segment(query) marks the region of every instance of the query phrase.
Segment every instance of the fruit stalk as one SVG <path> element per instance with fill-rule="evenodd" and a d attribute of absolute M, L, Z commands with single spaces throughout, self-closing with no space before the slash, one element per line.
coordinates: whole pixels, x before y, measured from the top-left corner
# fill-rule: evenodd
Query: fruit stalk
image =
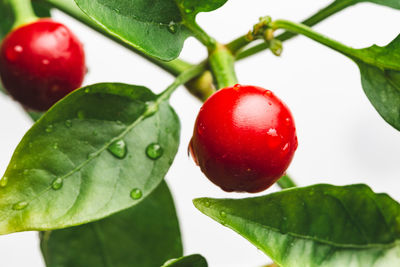
<path fill-rule="evenodd" d="M 15 21 L 12 27 L 14 29 L 24 24 L 26 24 L 37 20 L 38 19 L 34 13 L 30 0 L 9 0 L 11 6 L 13 10 L 15 18 Z"/>
<path fill-rule="evenodd" d="M 209 57 L 209 61 L 210 67 L 215 78 L 217 86 L 217 89 L 228 87 L 238 83 L 238 82 L 234 68 L 234 57 L 230 51 L 224 46 L 220 44 L 218 44 L 215 50 L 210 53 Z"/>

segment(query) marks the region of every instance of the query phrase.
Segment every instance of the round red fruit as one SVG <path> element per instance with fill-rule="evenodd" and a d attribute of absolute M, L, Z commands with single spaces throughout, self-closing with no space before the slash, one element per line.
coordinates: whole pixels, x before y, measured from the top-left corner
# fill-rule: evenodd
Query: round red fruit
<path fill-rule="evenodd" d="M 46 110 L 59 100 L 72 91 L 80 87 L 82 83 L 86 71 L 84 50 L 82 45 L 76 36 L 65 26 L 50 19 L 41 19 L 32 23 L 24 25 L 10 32 L 3 41 L 0 48 L 0 75 L 4 86 L 12 97 L 28 108 L 41 111 Z"/>
<path fill-rule="evenodd" d="M 189 148 L 194 160 L 200 167 L 203 173 L 214 183 L 226 191 L 249 192 L 253 193 L 263 191 L 274 183 L 284 174 L 290 163 L 297 148 L 297 140 L 295 124 L 291 112 L 285 104 L 269 90 L 254 86 L 237 85 L 222 89 L 213 94 L 203 105 L 196 120 L 192 139 Z"/>

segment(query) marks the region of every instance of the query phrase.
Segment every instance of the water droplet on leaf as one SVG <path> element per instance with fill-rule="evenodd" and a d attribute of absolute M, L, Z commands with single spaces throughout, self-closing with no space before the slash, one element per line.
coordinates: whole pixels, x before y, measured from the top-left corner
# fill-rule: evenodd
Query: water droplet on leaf
<path fill-rule="evenodd" d="M 65 123 L 66 126 L 70 128 L 71 126 L 72 128 L 72 121 L 70 120 L 66 120 Z"/>
<path fill-rule="evenodd" d="M 27 170 L 26 168 L 23 172 L 24 175 L 27 175 L 29 172 L 28 168 Z"/>
<path fill-rule="evenodd" d="M 48 125 L 45 130 L 48 134 L 49 133 L 52 132 L 54 127 L 52 126 L 54 125 Z"/>
<path fill-rule="evenodd" d="M 205 204 L 206 207 L 210 207 L 210 202 L 208 201 L 206 201 Z"/>
<path fill-rule="evenodd" d="M 226 212 L 222 211 L 221 210 L 220 215 L 221 217 L 225 218 L 226 216 Z"/>
<path fill-rule="evenodd" d="M 135 200 L 137 200 L 141 198 L 143 194 L 141 190 L 137 188 L 133 189 L 130 193 L 130 197 Z"/>
<path fill-rule="evenodd" d="M 8 177 L 6 176 L 4 176 L 0 181 L 0 187 L 5 187 L 7 185 L 8 181 Z"/>
<path fill-rule="evenodd" d="M 171 21 L 168 25 L 168 31 L 174 34 L 174 32 L 175 34 L 177 30 L 177 26 L 175 22 L 173 21 Z"/>
<path fill-rule="evenodd" d="M 90 88 L 86 88 L 84 91 L 86 94 L 89 93 L 90 93 Z"/>
<path fill-rule="evenodd" d="M 85 117 L 84 111 L 80 110 L 79 112 L 78 110 L 77 117 L 80 119 L 84 119 Z"/>
<path fill-rule="evenodd" d="M 25 201 L 21 201 L 17 203 L 12 206 L 12 209 L 17 210 L 21 210 L 27 207 L 29 203 Z"/>
<path fill-rule="evenodd" d="M 53 149 L 56 149 L 57 151 L 58 147 L 58 143 L 56 143 L 53 145 Z"/>
<path fill-rule="evenodd" d="M 161 157 L 163 153 L 163 150 L 161 146 L 157 143 L 153 143 L 149 145 L 148 145 L 146 149 L 146 154 L 150 159 L 155 160 Z"/>
<path fill-rule="evenodd" d="M 52 185 L 51 185 L 54 190 L 58 190 L 62 188 L 63 184 L 63 179 L 59 177 L 60 178 L 56 178 L 52 183 Z"/>
<path fill-rule="evenodd" d="M 127 152 L 127 147 L 125 141 L 121 140 L 116 140 L 118 141 L 114 141 L 107 149 L 111 154 L 117 158 L 122 159 L 126 156 Z"/>
<path fill-rule="evenodd" d="M 183 11 L 187 14 L 189 14 L 193 12 L 193 9 L 189 8 L 187 8 Z"/>

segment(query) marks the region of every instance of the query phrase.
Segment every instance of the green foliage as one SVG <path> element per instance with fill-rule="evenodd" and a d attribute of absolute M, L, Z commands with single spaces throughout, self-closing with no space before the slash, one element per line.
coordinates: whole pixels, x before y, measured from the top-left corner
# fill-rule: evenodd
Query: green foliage
<path fill-rule="evenodd" d="M 396 0 L 354 0 L 354 2 L 369 2 L 385 6 L 391 7 L 396 9 L 400 9 L 400 1 Z M 341 0 L 344 1 L 346 0 Z"/>
<path fill-rule="evenodd" d="M 289 189 L 261 197 L 242 199 L 217 199 L 203 198 L 194 200 L 195 206 L 202 212 L 215 220 L 239 233 L 268 255 L 276 262 L 283 266 L 400 266 L 400 205 L 385 194 L 376 194 L 368 187 L 364 185 L 336 186 L 320 184 L 308 187 Z"/>
<path fill-rule="evenodd" d="M 188 16 L 192 18 L 199 12 L 214 10 L 224 4 L 227 0 L 210 1 L 212 0 L 202 1 L 199 5 L 198 1 L 188 0 L 185 1 L 181 0 L 156 0 L 152 1 L 144 0 L 75 0 L 79 7 L 88 15 L 112 34 L 141 51 L 154 57 L 164 60 L 171 60 L 177 57 L 182 49 L 185 39 L 192 34 L 186 24 L 193 22 L 185 19 Z"/>
<path fill-rule="evenodd" d="M 45 232 L 41 232 L 41 247 L 47 267 L 88 267 L 92 266 L 101 267 L 106 267 L 110 266 L 119 267 L 139 266 L 144 267 L 160 266 L 169 258 L 182 256 L 182 247 L 179 226 L 172 197 L 167 185 L 163 182 L 143 201 L 138 205 L 99 221 L 76 227 Z"/>
<path fill-rule="evenodd" d="M 163 264 L 162 267 L 207 267 L 208 265 L 206 259 L 202 256 L 198 254 L 195 254 L 187 256 L 176 259 L 172 259 Z"/>
<path fill-rule="evenodd" d="M 178 148 L 180 127 L 176 114 L 165 100 L 161 100 L 148 89 L 143 87 L 123 84 L 104 83 L 90 86 L 73 92 L 50 109 L 26 134 L 16 149 L 4 176 L 0 183 L 0 234 L 29 230 L 47 230 L 77 225 L 99 219 L 135 205 L 153 191 L 162 180 L 173 160 Z M 146 148 L 153 143 L 159 144 L 163 151 L 162 155 L 156 159 L 146 156 Z M 112 148 L 119 140 L 125 143 L 126 151 L 122 157 L 117 157 Z"/>

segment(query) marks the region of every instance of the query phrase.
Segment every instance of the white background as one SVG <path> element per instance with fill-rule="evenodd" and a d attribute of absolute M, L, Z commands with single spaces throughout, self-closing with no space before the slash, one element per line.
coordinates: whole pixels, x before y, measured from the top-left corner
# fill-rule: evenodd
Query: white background
<path fill-rule="evenodd" d="M 361 88 L 359 71 L 355 64 L 343 56 L 304 37 L 299 37 L 284 44 L 284 53 L 279 59 L 268 52 L 264 52 L 236 64 L 240 83 L 257 85 L 270 89 L 286 102 L 293 112 L 297 126 L 299 146 L 289 172 L 300 185 L 319 183 L 329 183 L 340 185 L 355 183 L 366 183 L 378 192 L 387 192 L 396 199 L 400 201 L 400 133 L 383 121 L 366 98 Z M 174 94 L 171 102 L 180 117 L 182 126 L 181 147 L 167 178 L 174 195 L 179 215 L 186 254 L 200 253 L 207 258 L 210 266 L 260 266 L 269 262 L 268 258 L 240 236 L 203 215 L 195 209 L 191 202 L 193 198 L 202 196 L 221 197 L 247 197 L 247 194 L 227 194 L 209 182 L 187 156 L 187 145 L 190 138 L 195 117 L 201 105 L 182 88 Z M 122 82 L 148 86 L 157 93 L 173 81 L 171 76 L 137 56 L 59 12 L 54 12 L 54 18 L 67 24 L 80 38 L 85 45 L 89 71 L 84 84 L 100 82 Z M 260 16 L 271 15 L 274 19 L 281 18 L 299 21 L 330 2 L 325 0 L 295 1 L 230 0 L 225 6 L 215 12 L 199 14 L 199 23 L 212 35 L 222 42 L 227 42 L 236 37 L 247 32 Z M 400 11 L 367 3 L 363 3 L 348 9 L 316 26 L 316 30 L 354 47 L 365 47 L 374 44 L 384 45 L 396 37 L 400 30 Z M 4 172 L 13 151 L 25 132 L 29 129 L 31 122 L 16 103 L 0 94 L 0 173 Z M 0 236 L 0 267 L 44 267 L 39 249 L 37 234 L 29 232 Z M 181 57 L 193 62 L 200 61 L 207 53 L 198 42 L 191 37 L 185 44 Z M 269 193 L 278 189 L 274 187 L 263 193 Z"/>

